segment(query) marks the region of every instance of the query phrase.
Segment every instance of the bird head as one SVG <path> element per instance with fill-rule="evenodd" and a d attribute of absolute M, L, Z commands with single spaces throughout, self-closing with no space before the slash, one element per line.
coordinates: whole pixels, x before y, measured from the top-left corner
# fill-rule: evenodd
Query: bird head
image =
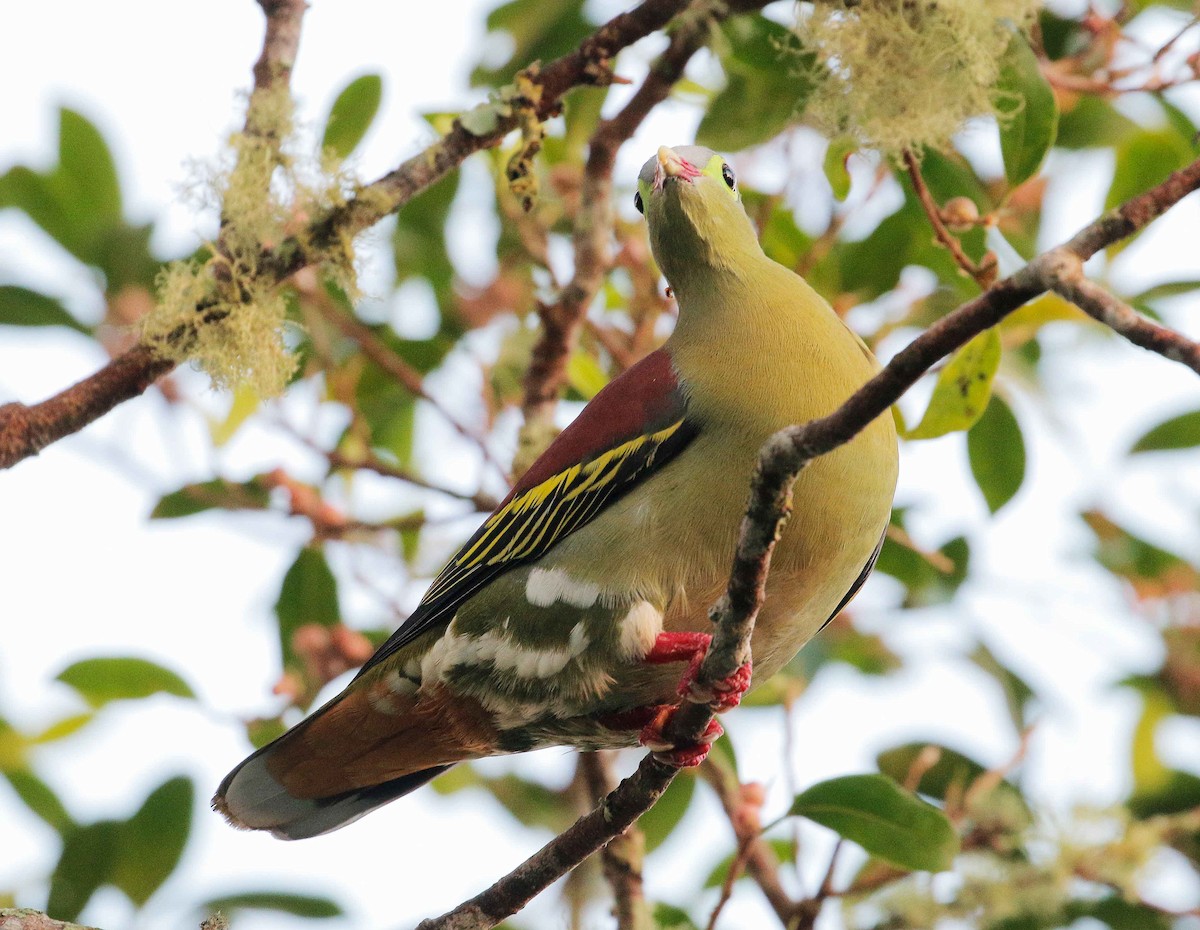
<path fill-rule="evenodd" d="M 761 253 L 754 229 L 742 206 L 734 172 L 726 160 L 716 152 L 700 146 L 662 147 L 644 165 L 639 175 L 635 204 L 647 219 L 653 253 L 666 278 L 677 290 L 700 268 L 736 268 L 744 252 Z"/>

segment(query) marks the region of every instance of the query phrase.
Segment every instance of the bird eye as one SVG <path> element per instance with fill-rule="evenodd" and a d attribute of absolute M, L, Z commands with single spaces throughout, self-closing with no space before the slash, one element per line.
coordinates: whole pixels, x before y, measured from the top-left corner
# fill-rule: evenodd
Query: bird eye
<path fill-rule="evenodd" d="M 644 206 L 642 197 L 640 191 L 635 193 L 634 201 L 635 207 L 639 213 L 644 215 Z"/>
<path fill-rule="evenodd" d="M 729 188 L 732 190 L 736 188 L 736 182 L 734 173 L 728 164 L 722 166 L 722 177 Z"/>

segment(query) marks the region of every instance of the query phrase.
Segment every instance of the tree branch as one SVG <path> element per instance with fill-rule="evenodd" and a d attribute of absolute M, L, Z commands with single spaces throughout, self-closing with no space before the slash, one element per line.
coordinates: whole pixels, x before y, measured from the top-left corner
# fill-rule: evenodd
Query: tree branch
<path fill-rule="evenodd" d="M 774 433 L 762 448 L 751 485 L 750 501 L 743 519 L 728 588 L 709 613 L 716 626 L 711 645 L 695 678 L 697 694 L 735 672 L 750 656 L 750 638 L 763 595 L 774 545 L 790 513 L 792 484 L 807 463 L 849 441 L 890 406 L 935 363 L 1031 299 L 1067 281 L 1081 262 L 1106 246 L 1138 230 L 1200 186 L 1199 160 L 1086 227 L 1065 244 L 1054 248 L 938 321 L 900 352 L 877 375 L 828 416 Z M 513 914 L 546 887 L 617 836 L 655 803 L 677 772 L 650 752 L 633 775 L 624 781 L 597 807 L 488 889 L 440 917 L 423 921 L 416 930 L 484 930 Z M 679 745 L 694 744 L 713 717 L 708 705 L 687 701 L 671 720 L 666 737 Z M 1181 336 L 1174 337 L 1180 344 L 1192 345 Z"/>
<path fill-rule="evenodd" d="M 457 119 L 446 136 L 363 189 L 348 202 L 315 219 L 303 235 L 289 238 L 260 256 L 259 271 L 265 279 L 280 283 L 310 262 L 310 256 L 346 238 L 351 238 L 396 210 L 477 151 L 497 145 L 518 123 L 518 115 L 499 116 L 492 132 L 474 136 Z M 135 347 L 112 361 L 108 367 L 76 385 L 67 405 L 62 402 L 67 391 L 38 405 L 10 404 L 0 408 L 0 468 L 7 468 L 94 421 L 120 403 L 142 393 L 149 384 L 175 366 L 142 347 Z M 576 86 L 599 86 L 611 82 L 610 61 L 622 49 L 661 28 L 688 6 L 689 0 L 645 0 L 639 6 L 610 20 L 582 42 L 578 49 L 527 75 L 531 89 L 535 87 L 537 116 L 544 119 L 557 112 L 564 94 Z M 257 91 L 260 73 L 264 80 L 287 79 L 295 56 L 299 19 L 305 5 L 297 0 L 261 0 L 268 21 L 263 53 L 255 67 Z M 735 0 L 730 9 L 747 10 L 763 6 L 767 0 Z"/>
<path fill-rule="evenodd" d="M 22 908 L 0 908 L 0 930 L 97 930 L 95 928 L 55 919 L 41 912 L 32 909 Z"/>

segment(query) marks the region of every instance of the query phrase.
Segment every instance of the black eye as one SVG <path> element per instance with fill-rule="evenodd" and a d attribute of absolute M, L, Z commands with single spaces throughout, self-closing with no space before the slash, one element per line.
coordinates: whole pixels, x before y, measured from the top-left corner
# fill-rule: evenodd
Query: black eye
<path fill-rule="evenodd" d="M 634 201 L 635 207 L 639 213 L 644 215 L 644 206 L 642 197 L 640 191 L 635 193 Z"/>
<path fill-rule="evenodd" d="M 736 182 L 734 173 L 728 164 L 722 166 L 722 177 L 727 185 L 732 190 L 736 188 Z"/>

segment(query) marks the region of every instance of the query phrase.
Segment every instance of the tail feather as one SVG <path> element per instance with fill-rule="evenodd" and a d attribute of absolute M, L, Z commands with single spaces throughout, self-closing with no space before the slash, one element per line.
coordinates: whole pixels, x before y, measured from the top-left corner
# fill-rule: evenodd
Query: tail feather
<path fill-rule="evenodd" d="M 330 832 L 423 785 L 456 762 L 491 754 L 497 750 L 496 732 L 476 702 L 457 700 L 441 689 L 422 696 L 383 693 L 378 683 L 351 687 L 281 737 L 249 756 L 222 781 L 211 804 L 236 827 L 268 831 L 282 839 L 299 839 Z"/>
<path fill-rule="evenodd" d="M 293 796 L 270 774 L 264 754 L 272 748 L 268 745 L 251 756 L 224 778 L 211 804 L 235 826 L 247 829 L 266 830 L 279 839 L 295 840 L 309 838 L 333 831 L 349 824 L 375 809 L 418 788 L 450 768 L 450 764 L 430 767 L 370 787 L 358 788 L 326 797 L 310 799 Z"/>

